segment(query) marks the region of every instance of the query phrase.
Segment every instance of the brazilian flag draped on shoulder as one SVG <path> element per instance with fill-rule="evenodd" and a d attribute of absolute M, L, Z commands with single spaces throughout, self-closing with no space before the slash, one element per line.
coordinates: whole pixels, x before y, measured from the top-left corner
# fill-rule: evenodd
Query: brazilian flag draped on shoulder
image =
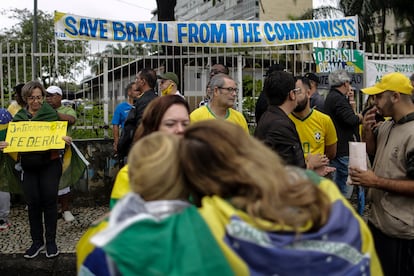
<path fill-rule="evenodd" d="M 72 147 L 67 147 L 65 153 L 63 157 L 63 165 L 62 176 L 59 185 L 59 190 L 69 186 L 74 186 L 82 176 L 85 170 L 89 163 L 84 157 L 72 142 Z M 52 108 L 49 104 L 43 102 L 42 106 L 34 117 L 30 119 L 28 112 L 24 107 L 17 113 L 13 119 L 13 121 L 26 121 L 30 120 L 35 121 L 58 121 L 59 119 L 56 110 Z"/>
<path fill-rule="evenodd" d="M 313 173 L 296 169 L 291 169 L 300 177 L 306 177 L 315 183 L 329 198 L 332 204 L 328 221 L 323 227 L 316 231 L 309 231 L 312 227 L 311 221 L 299 230 L 299 234 L 295 233 L 291 228 L 252 218 L 244 212 L 235 208 L 226 201 L 216 196 L 203 198 L 200 213 L 209 227 L 233 270 L 236 275 L 300 275 L 304 274 L 319 275 L 382 275 L 381 268 L 375 251 L 372 237 L 365 222 L 358 216 L 353 208 L 341 194 L 334 183 L 327 179 L 319 177 Z M 257 222 L 271 230 L 263 230 L 257 227 Z"/>
<path fill-rule="evenodd" d="M 19 173 L 14 169 L 16 161 L 16 155 L 11 156 L 12 152 L 11 154 L 2 154 L 1 158 L 0 179 L 0 190 L 13 193 L 22 193 L 19 177 Z M 13 122 L 26 121 L 55 121 L 59 120 L 58 116 L 55 110 L 48 104 L 44 103 L 38 111 L 36 115 L 30 118 L 30 114 L 26 108 L 22 108 L 17 112 L 13 118 Z"/>
<path fill-rule="evenodd" d="M 30 115 L 27 109 L 25 108 L 20 109 L 13 118 L 14 123 L 15 122 L 22 121 L 30 121 L 28 120 L 35 121 L 57 121 L 60 119 L 59 118 L 56 111 L 48 104 L 47 103 L 43 103 L 41 107 L 36 114 L 36 115 L 31 118 L 29 117 Z"/>
<path fill-rule="evenodd" d="M 185 202 L 177 200 L 169 200 L 145 202 L 137 194 L 130 193 L 118 201 L 111 213 L 108 228 L 93 236 L 92 241 L 97 247 L 86 259 L 80 268 L 79 275 L 167 275 L 171 276 L 192 275 L 233 275 L 232 271 L 218 245 L 204 221 L 198 213 L 197 208 Z M 104 266 L 108 266 L 106 272 L 102 271 Z"/>
<path fill-rule="evenodd" d="M 319 275 L 382 275 L 381 268 L 376 254 L 372 237 L 367 225 L 343 196 L 332 181 L 318 176 L 313 172 L 290 168 L 294 177 L 303 177 L 310 180 L 327 195 L 332 204 L 327 223 L 316 231 L 312 231 L 312 222 L 307 223 L 297 233 L 289 227 L 253 218 L 244 212 L 235 208 L 228 202 L 216 196 L 202 198 L 202 207 L 197 210 L 194 206 L 188 206 L 180 211 L 157 217 L 152 210 L 162 210 L 160 202 L 144 202 L 133 198 L 138 196 L 130 193 L 118 201 L 111 214 L 109 225 L 105 230 L 100 229 L 90 240 L 96 247 L 83 261 L 79 275 L 114 275 L 114 271 L 124 275 L 287 275 L 300 275 L 304 274 Z M 263 230 L 257 226 L 259 222 L 270 230 Z M 134 202 L 140 202 L 141 208 L 134 208 Z M 124 217 L 123 221 L 116 219 Z M 131 209 L 139 210 L 134 213 Z"/>

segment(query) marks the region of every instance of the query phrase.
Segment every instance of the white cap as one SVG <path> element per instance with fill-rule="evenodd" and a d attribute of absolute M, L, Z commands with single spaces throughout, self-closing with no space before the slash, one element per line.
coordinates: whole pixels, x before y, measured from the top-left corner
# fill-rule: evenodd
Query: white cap
<path fill-rule="evenodd" d="M 47 93 L 52 94 L 58 94 L 62 96 L 63 94 L 61 88 L 60 88 L 57 86 L 50 86 L 46 89 Z"/>

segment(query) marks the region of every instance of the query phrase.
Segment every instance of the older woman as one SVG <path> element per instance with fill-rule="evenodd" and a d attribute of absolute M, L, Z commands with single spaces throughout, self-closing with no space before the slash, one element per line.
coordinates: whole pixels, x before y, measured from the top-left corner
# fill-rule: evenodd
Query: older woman
<path fill-rule="evenodd" d="M 30 259 L 35 257 L 46 247 L 46 257 L 52 258 L 58 255 L 59 253 L 56 243 L 57 213 L 57 194 L 59 182 L 62 172 L 62 165 L 58 150 L 49 150 L 45 151 L 20 153 L 20 161 L 22 168 L 22 184 L 23 190 L 28 207 L 28 212 L 32 244 L 30 248 L 26 250 L 24 257 Z M 27 105 L 23 108 L 14 116 L 13 121 L 55 121 L 59 120 L 56 112 L 51 106 L 44 102 L 46 91 L 40 82 L 34 81 L 30 81 L 23 86 L 22 91 L 22 96 Z"/>

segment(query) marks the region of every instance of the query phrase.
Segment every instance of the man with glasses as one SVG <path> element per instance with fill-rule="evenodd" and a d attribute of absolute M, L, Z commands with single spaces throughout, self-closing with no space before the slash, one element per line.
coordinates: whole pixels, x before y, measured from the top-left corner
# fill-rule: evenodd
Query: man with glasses
<path fill-rule="evenodd" d="M 306 73 L 304 77 L 308 79 L 310 83 L 310 106 L 311 108 L 315 108 L 320 111 L 324 113 L 324 101 L 325 101 L 323 96 L 319 94 L 318 90 L 318 86 L 320 82 L 319 77 L 313 73 L 309 72 L 310 73 Z"/>
<path fill-rule="evenodd" d="M 228 121 L 240 125 L 248 134 L 249 132 L 247 122 L 242 113 L 239 112 L 233 109 L 234 104 L 238 93 L 238 89 L 235 81 L 229 76 L 225 74 L 217 74 L 210 80 L 211 98 L 210 102 L 206 105 L 202 106 L 195 110 L 190 114 L 191 122 L 195 122 L 210 119 L 223 119 Z"/>
<path fill-rule="evenodd" d="M 362 121 L 362 114 L 356 114 L 348 100 L 347 95 L 350 89 L 351 84 L 350 83 L 351 79 L 348 73 L 344 70 L 341 69 L 330 73 L 329 78 L 328 77 L 331 88 L 325 100 L 324 110 L 331 118 L 334 123 L 338 138 L 337 149 L 337 153 L 335 159 L 331 160 L 331 166 L 335 167 L 336 171 L 334 172 L 333 179 L 344 196 L 349 199 L 352 194 L 352 186 L 346 185 L 348 174 L 349 152 L 349 141 L 360 141 L 359 132 L 359 125 Z"/>
<path fill-rule="evenodd" d="M 324 176 L 335 169 L 332 167 L 328 167 L 329 159 L 335 159 L 337 147 L 337 137 L 334 125 L 330 117 L 314 108 L 310 108 L 310 93 L 311 87 L 310 80 L 305 77 L 296 77 L 296 87 L 300 89 L 301 93 L 297 93 L 298 101 L 298 105 L 289 116 L 295 125 L 301 141 L 306 161 L 311 155 L 315 155 L 320 158 L 319 164 L 315 164 L 314 169 L 318 169 L 321 173 Z"/>
<path fill-rule="evenodd" d="M 55 109 L 60 120 L 68 122 L 67 133 L 68 136 L 71 136 L 71 127 L 76 121 L 77 117 L 76 112 L 72 107 L 63 105 L 61 103 L 63 94 L 61 88 L 57 86 L 49 86 L 46 90 L 46 102 L 50 105 Z M 68 222 L 75 220 L 75 218 L 71 212 L 69 207 L 71 198 L 70 187 L 66 187 L 59 190 L 58 193 L 58 202 L 61 204 L 62 216 L 65 221 Z"/>
<path fill-rule="evenodd" d="M 286 164 L 306 168 L 305 160 L 301 142 L 298 135 L 295 125 L 288 116 L 298 105 L 298 94 L 302 93 L 301 88 L 295 88 L 295 80 L 292 74 L 284 71 L 273 71 L 265 80 L 263 92 L 268 100 L 269 105 L 267 109 L 263 114 L 256 128 L 254 136 L 263 142 L 278 154 L 283 159 Z"/>
<path fill-rule="evenodd" d="M 211 68 L 209 75 L 209 81 L 206 88 L 206 97 L 199 103 L 199 107 L 206 105 L 207 105 L 211 98 L 211 95 L 210 82 L 212 78 L 213 77 L 218 74 L 224 74 L 229 75 L 229 70 L 227 66 L 220 64 L 214 64 Z"/>

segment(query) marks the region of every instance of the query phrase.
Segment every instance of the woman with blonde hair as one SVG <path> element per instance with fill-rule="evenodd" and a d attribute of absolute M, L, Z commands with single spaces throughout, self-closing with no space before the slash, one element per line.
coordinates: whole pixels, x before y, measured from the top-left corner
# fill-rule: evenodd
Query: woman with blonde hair
<path fill-rule="evenodd" d="M 108 227 L 92 237 L 91 241 L 96 247 L 83 261 L 78 274 L 83 275 L 211 275 L 219 273 L 223 275 L 230 275 L 231 271 L 222 253 L 206 225 L 202 221 L 195 207 L 190 205 L 187 200 L 189 196 L 188 190 L 184 185 L 181 168 L 178 161 L 178 146 L 179 140 L 177 136 L 160 132 L 156 132 L 141 139 L 133 146 L 128 156 L 129 164 L 128 172 L 132 191 L 119 200 L 110 214 Z"/>
<path fill-rule="evenodd" d="M 236 275 L 258 274 L 263 275 L 298 275 L 302 274 L 323 275 L 359 275 L 364 271 L 369 275 L 382 275 L 381 269 L 375 252 L 371 235 L 365 223 L 355 212 L 339 191 L 334 183 L 327 179 L 320 177 L 311 171 L 307 171 L 294 167 L 285 167 L 279 157 L 264 145 L 254 138 L 246 135 L 240 127 L 223 121 L 211 120 L 194 124 L 187 128 L 180 142 L 179 157 L 187 185 L 191 191 L 191 195 L 201 214 L 209 226 Z"/>

